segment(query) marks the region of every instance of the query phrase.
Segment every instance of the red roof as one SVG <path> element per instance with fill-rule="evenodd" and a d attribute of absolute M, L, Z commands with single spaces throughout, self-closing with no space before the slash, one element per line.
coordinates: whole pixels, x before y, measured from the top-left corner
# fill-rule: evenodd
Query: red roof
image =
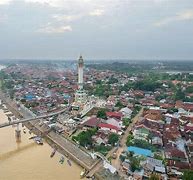
<path fill-rule="evenodd" d="M 101 120 L 95 117 L 93 117 L 83 123 L 83 125 L 91 127 L 97 127 L 98 125 L 101 121 Z"/>
<path fill-rule="evenodd" d="M 189 131 L 193 131 L 193 126 L 189 126 L 188 125 L 184 126 L 184 128 L 185 132 Z"/>
<path fill-rule="evenodd" d="M 167 160 L 167 166 L 171 166 L 175 167 L 180 170 L 189 169 L 190 168 L 189 163 L 180 161 L 171 160 Z"/>
<path fill-rule="evenodd" d="M 98 127 L 103 128 L 113 129 L 117 131 L 119 131 L 121 129 L 117 127 L 110 124 L 100 123 L 98 126 Z"/>
<path fill-rule="evenodd" d="M 184 109 L 187 110 L 193 111 L 193 103 L 184 103 Z"/>
<path fill-rule="evenodd" d="M 121 117 L 124 115 L 120 112 L 106 112 L 107 117 L 112 117 L 116 118 L 121 119 Z"/>

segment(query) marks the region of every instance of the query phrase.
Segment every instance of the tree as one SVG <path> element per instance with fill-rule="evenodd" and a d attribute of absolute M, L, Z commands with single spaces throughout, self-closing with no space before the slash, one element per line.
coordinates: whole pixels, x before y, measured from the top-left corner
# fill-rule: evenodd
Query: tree
<path fill-rule="evenodd" d="M 136 170 L 140 170 L 140 159 L 138 157 L 132 156 L 134 157 L 130 157 L 130 161 L 131 171 L 134 172 Z"/>
<path fill-rule="evenodd" d="M 185 170 L 182 177 L 183 180 L 192 180 L 193 178 L 193 171 L 191 170 Z"/>
<path fill-rule="evenodd" d="M 186 92 L 189 93 L 193 93 L 193 86 L 189 86 L 188 88 L 187 86 Z"/>
<path fill-rule="evenodd" d="M 185 93 L 180 89 L 178 89 L 175 94 L 174 97 L 174 98 L 177 102 L 177 100 L 182 100 L 182 102 L 185 98 Z"/>
<path fill-rule="evenodd" d="M 155 173 L 152 173 L 149 178 L 149 180 L 160 180 L 161 179 L 159 175 Z"/>
<path fill-rule="evenodd" d="M 132 145 L 132 141 L 134 138 L 135 137 L 131 134 L 129 134 L 127 138 L 126 146 L 127 145 L 128 146 Z"/>
<path fill-rule="evenodd" d="M 131 119 L 127 118 L 123 118 L 122 122 L 123 120 L 123 125 L 127 127 L 128 127 L 131 121 Z"/>
<path fill-rule="evenodd" d="M 111 76 L 108 81 L 109 85 L 110 84 L 118 83 L 118 79 L 115 78 Z"/>
<path fill-rule="evenodd" d="M 97 113 L 97 117 L 99 118 L 106 119 L 107 115 L 106 117 L 106 109 L 100 109 Z"/>
<path fill-rule="evenodd" d="M 97 131 L 97 129 L 93 128 L 95 129 L 90 129 L 86 131 L 84 131 L 80 133 L 76 136 L 72 136 L 74 137 L 71 139 L 78 141 L 82 147 L 83 146 L 92 145 L 92 137 Z"/>
<path fill-rule="evenodd" d="M 108 140 L 108 144 L 109 143 L 114 146 L 116 142 L 117 143 L 119 139 L 119 136 L 117 134 L 113 133 L 111 134 L 110 135 Z"/>
<path fill-rule="evenodd" d="M 118 101 L 115 106 L 115 107 L 119 107 L 120 109 L 124 107 L 126 107 L 119 101 Z"/>
<path fill-rule="evenodd" d="M 26 104 L 26 99 L 21 99 L 20 102 L 24 104 L 25 102 Z"/>

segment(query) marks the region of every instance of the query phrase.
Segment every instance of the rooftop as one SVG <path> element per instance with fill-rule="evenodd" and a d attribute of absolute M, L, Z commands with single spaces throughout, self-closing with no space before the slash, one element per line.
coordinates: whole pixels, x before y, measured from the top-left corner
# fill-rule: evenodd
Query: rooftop
<path fill-rule="evenodd" d="M 147 156 L 145 157 L 150 156 L 151 157 L 153 153 L 149 150 L 147 149 L 140 148 L 133 146 L 129 146 L 128 148 L 128 152 L 129 150 L 131 152 L 132 150 L 135 154 L 140 155 Z"/>

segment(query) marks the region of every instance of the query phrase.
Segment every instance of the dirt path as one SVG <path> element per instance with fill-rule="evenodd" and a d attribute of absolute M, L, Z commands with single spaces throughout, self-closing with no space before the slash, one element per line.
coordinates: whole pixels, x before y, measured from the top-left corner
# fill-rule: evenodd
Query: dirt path
<path fill-rule="evenodd" d="M 121 166 L 121 163 L 119 158 L 121 154 L 126 148 L 126 144 L 127 138 L 131 131 L 133 127 L 137 122 L 142 115 L 143 111 L 143 107 L 136 116 L 132 119 L 132 123 L 130 123 L 130 124 L 126 130 L 124 135 L 122 137 L 120 141 L 120 146 L 117 150 L 116 152 L 117 156 L 115 160 L 114 158 L 112 161 L 112 165 L 122 174 L 121 170 L 120 172 L 121 168 L 120 170 Z"/>

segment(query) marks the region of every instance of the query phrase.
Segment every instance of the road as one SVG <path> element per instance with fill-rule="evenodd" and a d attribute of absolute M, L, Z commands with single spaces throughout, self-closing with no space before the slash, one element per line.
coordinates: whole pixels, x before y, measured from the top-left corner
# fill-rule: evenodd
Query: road
<path fill-rule="evenodd" d="M 132 121 L 126 130 L 125 133 L 120 140 L 120 145 L 116 152 L 117 157 L 115 157 L 117 158 L 112 160 L 112 164 L 119 172 L 121 176 L 122 173 L 122 175 L 124 174 L 120 171 L 121 165 L 121 163 L 119 158 L 121 154 L 126 148 L 127 147 L 126 144 L 127 138 L 131 131 L 134 125 L 135 125 L 142 115 L 143 111 L 143 107 L 139 112 L 132 120 Z M 111 155 L 113 154 L 108 154 L 108 158 Z"/>

